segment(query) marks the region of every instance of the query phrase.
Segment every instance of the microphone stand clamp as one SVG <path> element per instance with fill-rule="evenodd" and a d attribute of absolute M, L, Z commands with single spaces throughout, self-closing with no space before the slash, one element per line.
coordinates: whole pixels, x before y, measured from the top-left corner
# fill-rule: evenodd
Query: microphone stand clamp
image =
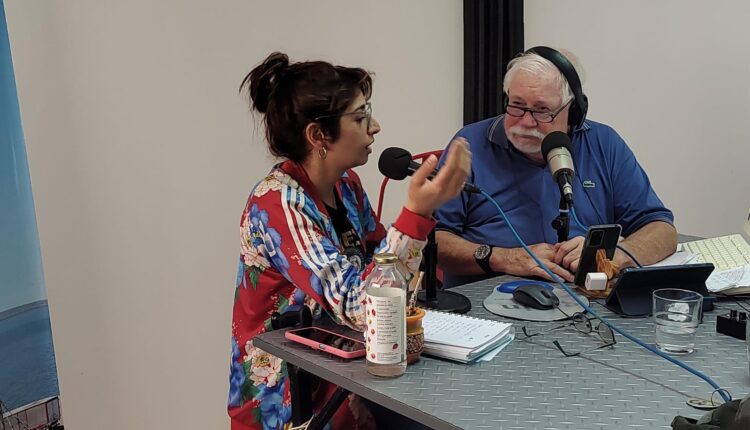
<path fill-rule="evenodd" d="M 558 243 L 561 242 L 567 241 L 569 236 L 570 221 L 569 216 L 570 206 L 564 196 L 561 196 L 559 205 L 560 211 L 558 216 L 552 222 L 552 226 L 557 232 L 558 239 Z"/>

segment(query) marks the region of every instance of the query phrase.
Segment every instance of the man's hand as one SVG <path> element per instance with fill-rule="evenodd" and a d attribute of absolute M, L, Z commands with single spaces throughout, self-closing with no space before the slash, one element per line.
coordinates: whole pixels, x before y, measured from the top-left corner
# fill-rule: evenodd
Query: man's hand
<path fill-rule="evenodd" d="M 553 261 L 557 264 L 565 268 L 574 273 L 577 271 L 579 264 L 584 242 L 584 236 L 577 236 L 567 241 L 558 243 L 554 245 L 555 251 L 555 255 Z"/>
<path fill-rule="evenodd" d="M 523 277 L 534 276 L 552 280 L 550 276 L 529 256 L 523 248 L 516 248 L 511 250 L 509 258 L 505 261 L 492 262 L 493 270 Z M 539 259 L 543 263 L 554 273 L 565 281 L 572 282 L 574 278 L 572 273 L 554 262 L 557 248 L 553 245 L 545 243 L 541 243 L 528 246 Z"/>

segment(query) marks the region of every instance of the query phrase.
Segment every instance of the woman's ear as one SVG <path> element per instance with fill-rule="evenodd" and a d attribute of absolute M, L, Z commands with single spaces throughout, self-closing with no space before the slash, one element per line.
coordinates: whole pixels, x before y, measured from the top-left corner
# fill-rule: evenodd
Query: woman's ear
<path fill-rule="evenodd" d="M 305 128 L 305 137 L 307 142 L 312 145 L 313 149 L 318 150 L 322 148 L 326 148 L 329 143 L 329 139 L 327 135 L 320 126 L 320 125 L 314 122 L 310 122 Z"/>

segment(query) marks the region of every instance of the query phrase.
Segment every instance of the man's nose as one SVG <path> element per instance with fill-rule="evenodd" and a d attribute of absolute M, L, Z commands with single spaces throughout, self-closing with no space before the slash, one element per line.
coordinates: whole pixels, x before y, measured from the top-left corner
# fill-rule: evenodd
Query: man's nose
<path fill-rule="evenodd" d="M 533 116 L 531 112 L 527 111 L 526 111 L 519 121 L 522 125 L 528 128 L 536 127 L 539 124 Z"/>

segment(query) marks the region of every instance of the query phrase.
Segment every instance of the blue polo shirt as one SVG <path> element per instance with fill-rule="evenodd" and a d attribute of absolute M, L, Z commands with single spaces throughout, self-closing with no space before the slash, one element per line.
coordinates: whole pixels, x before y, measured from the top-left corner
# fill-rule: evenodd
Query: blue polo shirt
<path fill-rule="evenodd" d="M 574 208 L 579 219 L 585 226 L 614 223 L 622 225 L 622 236 L 628 236 L 646 224 L 657 220 L 673 223 L 673 213 L 664 206 L 654 191 L 647 176 L 622 138 L 610 126 L 586 120 L 583 126 L 575 130 L 572 141 L 575 176 L 573 182 Z M 513 146 L 506 137 L 501 116 L 468 125 L 456 134 L 468 140 L 472 156 L 471 182 L 492 196 L 502 208 L 523 240 L 528 244 L 557 243 L 557 232 L 550 224 L 559 214 L 560 191 L 545 163 L 541 165 L 530 160 Z M 450 231 L 472 242 L 506 248 L 515 248 L 520 246 L 494 206 L 482 194 L 461 193 L 436 211 L 437 229 Z M 449 287 L 488 277 L 484 276 L 463 277 L 444 272 L 444 284 Z M 585 236 L 586 232 L 581 229 L 570 219 L 570 237 Z M 439 164 L 444 164 L 446 151 Z"/>

